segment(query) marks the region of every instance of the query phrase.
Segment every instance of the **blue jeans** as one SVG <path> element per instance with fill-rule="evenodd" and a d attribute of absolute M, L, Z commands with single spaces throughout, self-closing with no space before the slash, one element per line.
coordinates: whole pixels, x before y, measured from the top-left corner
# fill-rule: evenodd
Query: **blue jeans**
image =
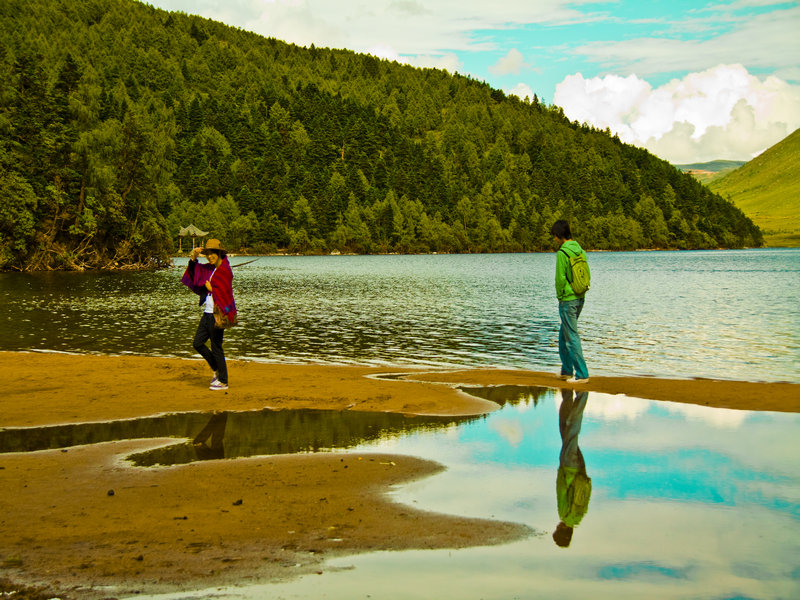
<path fill-rule="evenodd" d="M 584 359 L 581 342 L 577 327 L 577 323 L 585 302 L 584 297 L 572 301 L 559 302 L 559 312 L 561 323 L 559 334 L 559 354 L 561 361 L 561 375 L 573 375 L 578 379 L 586 379 L 589 375 Z"/>

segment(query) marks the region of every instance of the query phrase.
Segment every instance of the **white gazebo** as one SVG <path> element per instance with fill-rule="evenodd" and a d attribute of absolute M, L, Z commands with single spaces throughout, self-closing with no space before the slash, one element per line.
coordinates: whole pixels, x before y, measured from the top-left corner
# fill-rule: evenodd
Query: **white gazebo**
<path fill-rule="evenodd" d="M 202 231 L 192 224 L 185 227 L 181 227 L 178 235 L 179 239 L 179 250 L 182 254 L 182 241 L 184 237 L 192 237 L 192 248 L 196 247 L 195 239 L 200 237 L 204 244 L 204 238 L 209 235 L 209 232 Z"/>

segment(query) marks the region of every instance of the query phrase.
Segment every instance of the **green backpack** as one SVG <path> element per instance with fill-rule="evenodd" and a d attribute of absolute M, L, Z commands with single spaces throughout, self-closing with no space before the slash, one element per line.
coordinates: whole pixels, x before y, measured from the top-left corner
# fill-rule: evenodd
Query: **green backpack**
<path fill-rule="evenodd" d="M 572 486 L 572 502 L 570 510 L 570 521 L 569 525 L 577 526 L 587 512 L 592 490 L 592 485 L 591 480 L 585 473 L 579 472 L 573 481 Z"/>
<path fill-rule="evenodd" d="M 575 294 L 579 296 L 583 295 L 590 289 L 590 271 L 585 252 L 581 252 L 575 256 L 571 255 L 561 247 L 560 251 L 564 253 L 568 258 L 571 269 L 567 273 L 567 280 Z"/>

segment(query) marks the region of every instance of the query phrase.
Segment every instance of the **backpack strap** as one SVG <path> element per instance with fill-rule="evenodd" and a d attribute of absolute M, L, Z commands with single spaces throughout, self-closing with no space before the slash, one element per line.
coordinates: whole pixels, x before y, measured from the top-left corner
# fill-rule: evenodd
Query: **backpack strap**
<path fill-rule="evenodd" d="M 570 259 L 574 257 L 568 253 L 562 246 L 559 251 L 564 253 L 566 257 L 567 255 L 569 268 L 565 272 L 566 277 L 568 282 L 571 286 L 573 280 L 572 275 L 572 268 Z"/>

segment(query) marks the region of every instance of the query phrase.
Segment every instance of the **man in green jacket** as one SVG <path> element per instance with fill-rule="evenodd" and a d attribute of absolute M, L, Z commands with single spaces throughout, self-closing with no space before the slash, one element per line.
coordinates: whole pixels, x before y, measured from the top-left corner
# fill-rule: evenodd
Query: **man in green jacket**
<path fill-rule="evenodd" d="M 572 383 L 587 383 L 589 376 L 583 355 L 582 346 L 577 327 L 578 319 L 583 309 L 585 300 L 585 293 L 580 295 L 576 294 L 570 285 L 567 275 L 571 270 L 569 257 L 584 252 L 579 244 L 573 240 L 569 224 L 564 219 L 555 222 L 551 229 L 557 249 L 557 256 L 555 282 L 557 296 L 559 303 L 559 312 L 561 323 L 559 333 L 559 354 L 561 361 L 561 377 Z"/>

